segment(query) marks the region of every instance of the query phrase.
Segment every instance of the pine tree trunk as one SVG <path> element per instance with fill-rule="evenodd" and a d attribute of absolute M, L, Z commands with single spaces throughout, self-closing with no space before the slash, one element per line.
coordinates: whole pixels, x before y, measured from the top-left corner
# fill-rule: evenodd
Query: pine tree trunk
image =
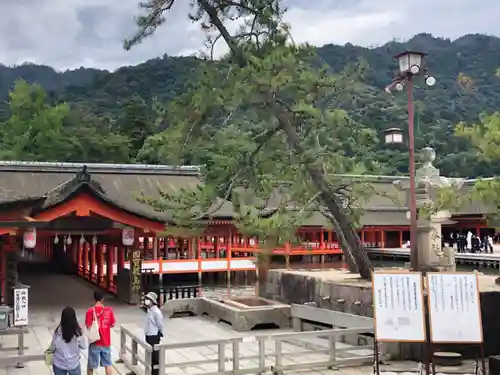
<path fill-rule="evenodd" d="M 351 272 L 358 272 L 363 279 L 371 280 L 372 265 L 362 245 L 358 235 L 349 221 L 338 199 L 328 186 L 323 169 L 312 164 L 306 162 L 306 168 L 310 176 L 312 181 L 320 193 L 320 197 L 323 203 L 326 207 L 331 215 L 329 218 L 339 239 L 341 247 L 345 256 Z M 282 129 L 286 135 L 289 145 L 293 149 L 300 155 L 304 155 L 305 151 L 301 144 L 297 133 L 289 120 L 281 116 L 280 121 Z"/>
<path fill-rule="evenodd" d="M 315 186 L 321 194 L 321 199 L 331 215 L 329 218 L 339 238 L 341 246 L 349 266 L 350 272 L 359 272 L 362 278 L 370 281 L 372 269 L 371 263 L 364 249 L 358 236 L 343 210 L 341 204 L 329 187 L 322 169 L 317 167 L 312 163 L 308 163 L 306 167 Z M 206 0 L 199 0 L 198 3 L 202 9 L 206 12 L 211 23 L 218 29 L 223 39 L 227 43 L 234 61 L 241 67 L 245 67 L 247 60 L 241 48 L 230 34 L 219 17 L 216 8 Z M 289 119 L 282 114 L 277 116 L 282 128 L 286 135 L 288 143 L 292 149 L 300 155 L 304 155 L 305 151 L 301 144 L 297 134 Z M 264 271 L 267 279 L 268 265 L 266 271 Z"/>

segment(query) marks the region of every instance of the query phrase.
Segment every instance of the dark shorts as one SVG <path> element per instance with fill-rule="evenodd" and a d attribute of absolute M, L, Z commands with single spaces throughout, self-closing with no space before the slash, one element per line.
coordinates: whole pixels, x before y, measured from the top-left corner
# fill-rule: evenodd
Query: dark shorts
<path fill-rule="evenodd" d="M 81 375 L 81 367 L 79 366 L 76 368 L 72 370 L 64 370 L 59 368 L 55 366 L 53 366 L 53 371 L 54 375 Z"/>
<path fill-rule="evenodd" d="M 104 347 L 90 344 L 88 352 L 88 369 L 96 370 L 99 366 L 103 367 L 108 367 L 112 366 L 111 351 L 111 347 Z"/>

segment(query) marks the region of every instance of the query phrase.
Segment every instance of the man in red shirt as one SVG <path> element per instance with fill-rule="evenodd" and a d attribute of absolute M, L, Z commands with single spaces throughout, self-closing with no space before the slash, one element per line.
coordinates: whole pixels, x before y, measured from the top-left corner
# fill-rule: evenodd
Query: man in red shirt
<path fill-rule="evenodd" d="M 89 345 L 87 374 L 92 375 L 94 370 L 101 366 L 105 368 L 105 375 L 112 375 L 111 342 L 111 329 L 115 324 L 115 317 L 112 308 L 103 306 L 104 295 L 100 292 L 94 292 L 95 305 L 87 310 L 85 321 L 85 325 L 89 330 L 94 320 L 94 315 L 99 323 L 100 339 L 97 341 Z"/>

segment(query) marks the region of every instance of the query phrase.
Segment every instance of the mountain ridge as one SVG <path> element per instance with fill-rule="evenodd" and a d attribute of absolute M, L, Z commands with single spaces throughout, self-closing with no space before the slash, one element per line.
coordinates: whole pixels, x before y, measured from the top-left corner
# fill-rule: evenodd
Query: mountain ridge
<path fill-rule="evenodd" d="M 425 61 L 430 74 L 437 78 L 435 87 L 428 88 L 420 81 L 416 81 L 415 102 L 416 147 L 433 146 L 438 154 L 437 164 L 447 176 L 479 176 L 500 174 L 500 167 L 481 162 L 474 156 L 469 144 L 453 135 L 454 126 L 460 121 L 475 122 L 481 113 L 490 113 L 500 110 L 500 82 L 494 75 L 500 64 L 500 38 L 481 34 L 468 34 L 454 40 L 447 38 L 437 38 L 427 33 L 417 34 L 406 42 L 390 41 L 381 46 L 372 48 L 357 46 L 347 43 L 343 45 L 328 44 L 317 48 L 317 54 L 333 73 L 340 72 L 348 64 L 363 58 L 369 65 L 362 82 L 368 88 L 345 107 L 358 122 L 369 124 L 379 135 L 388 127 L 407 128 L 406 95 L 397 93 L 391 96 L 384 92 L 384 87 L 391 82 L 397 71 L 397 64 L 391 57 L 404 49 L 416 49 L 428 53 Z M 151 122 L 153 101 L 168 102 L 185 91 L 185 86 L 200 62 L 196 57 L 177 57 L 164 55 L 133 66 L 124 66 L 112 72 L 84 68 L 60 73 L 49 67 L 25 64 L 19 67 L 10 68 L 0 65 L 0 97 L 5 101 L 9 90 L 18 77 L 31 83 L 38 82 L 49 94 L 52 103 L 66 102 L 72 107 L 104 119 L 112 131 L 120 133 L 116 123 L 124 124 L 123 115 L 132 102 L 143 114 L 140 123 Z M 375 160 L 394 164 L 394 170 L 404 174 L 407 169 L 407 154 L 389 150 L 380 145 L 374 154 Z M 8 115 L 0 102 L 0 120 Z M 467 77 L 467 87 L 460 81 L 460 77 Z M 162 127 L 151 129 L 153 133 L 161 131 Z"/>

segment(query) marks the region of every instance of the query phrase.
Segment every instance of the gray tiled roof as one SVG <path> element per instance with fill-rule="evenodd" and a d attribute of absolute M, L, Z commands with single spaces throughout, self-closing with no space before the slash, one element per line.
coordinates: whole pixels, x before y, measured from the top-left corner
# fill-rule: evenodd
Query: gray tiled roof
<path fill-rule="evenodd" d="M 91 177 L 88 187 L 101 198 L 129 212 L 159 221 L 168 221 L 169 213 L 159 213 L 149 206 L 138 201 L 136 196 L 143 192 L 146 196 L 155 197 L 159 196 L 158 189 L 173 193 L 180 192 L 181 188 L 192 188 L 200 184 L 199 174 L 200 168 L 195 166 L 179 167 L 156 165 L 132 165 L 86 164 Z M 74 163 L 51 163 L 5 162 L 0 161 L 0 204 L 43 197 L 45 198 L 42 210 L 62 200 L 73 190 L 77 173 L 81 171 L 85 164 Z M 407 207 L 407 195 L 394 186 L 393 182 L 408 177 L 378 176 L 345 176 L 353 181 L 369 182 L 373 190 L 368 200 L 358 204 L 365 209 L 360 221 L 362 225 L 409 225 L 406 215 Z M 487 214 L 493 212 L 492 207 L 487 207 L 481 202 L 466 202 L 455 215 Z M 213 218 L 229 218 L 233 216 L 233 207 L 231 202 L 215 202 L 214 207 L 217 211 L 208 210 Z M 316 213 L 305 223 L 312 226 L 324 225 L 326 220 L 320 213 Z M 272 212 L 274 207 L 282 199 L 277 195 L 267 201 L 267 212 Z M 472 181 L 462 186 L 462 192 L 470 190 Z"/>
<path fill-rule="evenodd" d="M 199 183 L 199 167 L 183 167 L 179 168 L 166 166 L 92 164 L 86 164 L 92 180 L 89 184 L 100 197 L 128 211 L 138 215 L 161 221 L 168 221 L 168 215 L 156 211 L 151 207 L 138 201 L 137 196 L 142 193 L 151 197 L 159 197 L 159 189 L 175 195 L 182 188 L 196 187 Z M 84 164 L 68 163 L 28 163 L 0 162 L 0 203 L 24 198 L 45 196 L 44 208 L 49 207 L 64 198 L 64 194 L 71 193 L 71 185 L 75 185 L 75 175 L 83 169 Z M 213 213 L 214 217 L 232 215 L 232 205 L 228 202 L 217 211 Z"/>

